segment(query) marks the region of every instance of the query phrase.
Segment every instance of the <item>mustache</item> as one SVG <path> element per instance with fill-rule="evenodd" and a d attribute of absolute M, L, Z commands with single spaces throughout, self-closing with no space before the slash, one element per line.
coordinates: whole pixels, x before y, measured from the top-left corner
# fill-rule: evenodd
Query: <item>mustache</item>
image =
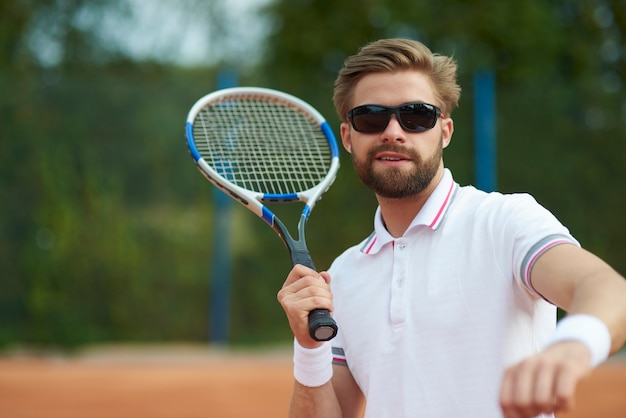
<path fill-rule="evenodd" d="M 389 152 L 403 154 L 407 156 L 412 160 L 417 161 L 421 161 L 421 157 L 415 150 L 411 149 L 401 146 L 394 144 L 382 144 L 373 148 L 368 152 L 367 156 L 370 161 L 375 159 L 375 155 L 384 152 Z"/>

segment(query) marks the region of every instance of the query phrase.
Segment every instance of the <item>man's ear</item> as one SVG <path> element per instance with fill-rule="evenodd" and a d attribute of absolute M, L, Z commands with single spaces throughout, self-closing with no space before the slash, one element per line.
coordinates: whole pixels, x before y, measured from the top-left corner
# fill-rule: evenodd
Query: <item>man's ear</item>
<path fill-rule="evenodd" d="M 442 120 L 442 142 L 443 148 L 446 148 L 450 143 L 451 142 L 454 129 L 454 124 L 452 118 L 446 118 Z"/>
<path fill-rule="evenodd" d="M 343 145 L 347 152 L 351 153 L 351 129 L 349 124 L 344 122 L 340 126 L 340 131 L 342 142 Z"/>

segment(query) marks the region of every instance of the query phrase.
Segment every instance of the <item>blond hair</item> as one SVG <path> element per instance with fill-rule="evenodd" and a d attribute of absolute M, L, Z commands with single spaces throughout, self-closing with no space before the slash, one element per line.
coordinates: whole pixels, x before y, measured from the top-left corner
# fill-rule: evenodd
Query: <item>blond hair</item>
<path fill-rule="evenodd" d="M 365 75 L 372 73 L 387 72 L 394 72 L 404 70 L 414 70 L 422 73 L 430 79 L 436 99 L 439 103 L 433 103 L 441 108 L 443 113 L 449 117 L 452 111 L 458 104 L 462 88 L 457 84 L 457 63 L 450 57 L 432 53 L 430 49 L 420 42 L 407 39 L 396 38 L 394 39 L 383 39 L 369 44 L 360 49 L 358 53 L 347 58 L 336 79 L 333 100 L 337 111 L 342 121 L 347 122 L 347 114 L 352 105 L 352 98 L 354 89 L 359 80 Z"/>

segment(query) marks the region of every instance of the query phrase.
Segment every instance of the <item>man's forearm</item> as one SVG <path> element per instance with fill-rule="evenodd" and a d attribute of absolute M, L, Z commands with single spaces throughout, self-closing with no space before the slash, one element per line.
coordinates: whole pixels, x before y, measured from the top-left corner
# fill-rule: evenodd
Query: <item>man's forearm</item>
<path fill-rule="evenodd" d="M 611 335 L 611 354 L 613 354 L 621 349 L 626 341 L 626 296 L 626 280 L 613 270 L 607 267 L 603 273 L 586 281 L 579 286 L 574 296 L 571 308 L 567 314 L 587 313 L 595 316 L 602 320 L 607 326 Z"/>
<path fill-rule="evenodd" d="M 330 381 L 323 385 L 318 387 L 306 387 L 295 380 L 289 413 L 289 418 L 341 418 L 342 414 L 340 406 L 331 382 Z"/>

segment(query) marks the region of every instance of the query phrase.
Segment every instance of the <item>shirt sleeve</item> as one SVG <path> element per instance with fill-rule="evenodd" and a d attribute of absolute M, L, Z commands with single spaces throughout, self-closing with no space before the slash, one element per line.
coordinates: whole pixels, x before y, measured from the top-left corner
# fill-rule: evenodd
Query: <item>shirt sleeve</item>
<path fill-rule="evenodd" d="M 533 287 L 530 278 L 530 272 L 535 262 L 544 252 L 557 245 L 566 244 L 580 245 L 565 226 L 548 210 L 542 206 L 531 196 L 527 194 L 502 195 L 503 201 L 495 216 L 499 220 L 494 225 L 494 233 L 497 247 L 506 252 L 503 259 L 511 259 L 514 277 L 517 282 L 535 296 L 542 297 Z"/>

